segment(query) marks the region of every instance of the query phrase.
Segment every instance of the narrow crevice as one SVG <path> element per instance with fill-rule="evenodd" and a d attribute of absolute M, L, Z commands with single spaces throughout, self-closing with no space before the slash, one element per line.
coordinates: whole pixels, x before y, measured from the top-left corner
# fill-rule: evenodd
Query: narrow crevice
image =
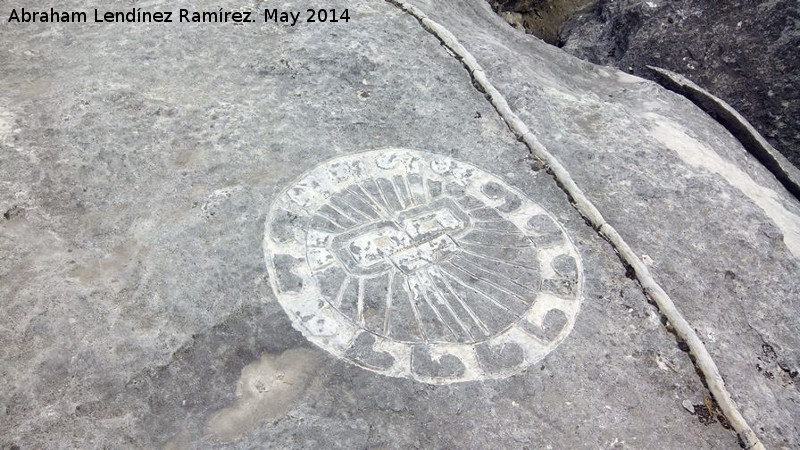
<path fill-rule="evenodd" d="M 797 388 L 796 379 L 798 376 L 798 371 L 787 366 L 785 359 L 782 358 L 775 349 L 775 346 L 768 342 L 762 333 L 748 322 L 748 327 L 757 335 L 761 342 L 762 354 L 758 360 L 766 366 L 764 367 L 757 363 L 757 370 L 769 379 L 775 379 L 774 370 L 770 371 L 767 364 L 774 364 L 773 367 L 778 369 L 784 374 L 786 382 L 785 387 L 790 385 Z"/>
<path fill-rule="evenodd" d="M 787 159 L 771 146 L 749 122 L 731 106 L 721 99 L 706 91 L 679 74 L 660 68 L 652 66 L 646 66 L 655 74 L 655 78 L 661 86 L 688 99 L 728 130 L 742 145 L 746 151 L 753 155 L 796 199 L 800 200 L 800 171 Z"/>
<path fill-rule="evenodd" d="M 723 412 L 716 400 L 708 384 L 705 376 L 687 342 L 680 336 L 675 328 L 671 324 L 668 318 L 659 308 L 657 303 L 647 292 L 643 285 L 639 282 L 638 278 L 631 278 L 630 274 L 635 272 L 632 266 L 617 252 L 615 252 L 621 264 L 626 269 L 626 277 L 630 278 L 638 284 L 643 293 L 648 304 L 652 306 L 654 311 L 665 330 L 674 338 L 677 348 L 688 356 L 693 369 L 703 387 L 704 404 L 700 405 L 693 405 L 694 412 L 690 412 L 704 425 L 709 425 L 713 423 L 717 423 L 726 430 L 732 430 L 733 426 Z M 742 439 L 741 435 L 737 434 L 737 441 L 742 449 L 748 448 Z"/>

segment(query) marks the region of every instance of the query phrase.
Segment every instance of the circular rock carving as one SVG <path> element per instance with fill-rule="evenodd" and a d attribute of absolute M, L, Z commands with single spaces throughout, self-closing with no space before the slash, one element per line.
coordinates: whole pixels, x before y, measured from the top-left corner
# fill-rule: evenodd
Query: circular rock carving
<path fill-rule="evenodd" d="M 298 330 L 316 345 L 359 366 L 383 374 L 437 384 L 511 376 L 538 361 L 555 348 L 571 330 L 581 302 L 582 272 L 580 256 L 562 227 L 543 208 L 495 176 L 473 166 L 444 156 L 404 149 L 384 149 L 335 158 L 309 171 L 277 197 L 267 217 L 264 247 L 269 274 L 276 297 Z"/>

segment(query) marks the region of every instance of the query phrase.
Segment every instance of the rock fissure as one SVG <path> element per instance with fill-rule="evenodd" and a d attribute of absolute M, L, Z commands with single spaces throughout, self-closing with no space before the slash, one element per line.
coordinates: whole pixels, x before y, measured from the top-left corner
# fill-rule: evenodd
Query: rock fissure
<path fill-rule="evenodd" d="M 687 98 L 715 119 L 742 143 L 743 147 L 773 174 L 776 178 L 795 198 L 800 199 L 800 170 L 796 167 L 784 156 L 775 149 L 745 118 L 726 102 L 710 93 L 681 75 L 659 67 L 647 66 L 655 75 L 662 86 Z"/>
<path fill-rule="evenodd" d="M 645 265 L 616 230 L 605 220 L 600 212 L 577 185 L 567 170 L 544 146 L 512 110 L 503 96 L 489 81 L 484 70 L 473 56 L 457 39 L 452 33 L 440 24 L 428 18 L 426 14 L 413 5 L 397 0 L 385 0 L 389 3 L 411 15 L 418 20 L 423 28 L 439 40 L 445 48 L 463 64 L 473 78 L 473 85 L 480 85 L 481 90 L 513 133 L 526 145 L 533 156 L 539 159 L 547 166 L 561 189 L 567 194 L 577 211 L 593 224 L 593 228 L 614 247 L 619 257 L 631 267 L 645 295 L 654 301 L 660 311 L 672 325 L 676 335 L 685 342 L 691 353 L 693 363 L 702 372 L 704 380 L 716 403 L 738 435 L 743 447 L 750 449 L 761 449 L 765 448 L 755 433 L 747 423 L 725 387 L 725 383 L 714 361 L 703 343 L 669 296 L 654 279 Z"/>
<path fill-rule="evenodd" d="M 774 368 L 776 368 L 783 372 L 787 380 L 783 385 L 783 387 L 793 386 L 794 388 L 798 387 L 795 381 L 799 372 L 786 364 L 786 360 L 775 350 L 775 346 L 769 342 L 762 332 L 748 322 L 747 325 L 758 337 L 761 342 L 763 356 L 758 358 L 760 363 L 772 363 Z M 757 363 L 758 370 L 768 378 L 774 378 L 774 374 Z"/>

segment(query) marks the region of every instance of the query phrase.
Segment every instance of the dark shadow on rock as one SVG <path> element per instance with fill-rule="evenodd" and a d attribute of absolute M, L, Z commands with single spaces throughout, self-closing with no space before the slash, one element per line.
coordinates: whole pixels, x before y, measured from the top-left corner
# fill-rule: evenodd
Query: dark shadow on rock
<path fill-rule="evenodd" d="M 630 73 L 656 81 L 657 76 L 648 70 L 647 65 L 664 68 L 685 76 L 725 101 L 745 117 L 780 152 L 793 164 L 800 167 L 800 121 L 794 120 L 800 113 L 800 29 L 795 25 L 800 18 L 800 7 L 795 0 L 780 0 L 772 2 L 755 2 L 743 0 L 731 0 L 726 2 L 683 0 L 661 2 L 618 0 L 596 0 L 592 7 L 575 14 L 559 29 L 557 45 L 576 56 L 594 63 L 613 66 Z"/>

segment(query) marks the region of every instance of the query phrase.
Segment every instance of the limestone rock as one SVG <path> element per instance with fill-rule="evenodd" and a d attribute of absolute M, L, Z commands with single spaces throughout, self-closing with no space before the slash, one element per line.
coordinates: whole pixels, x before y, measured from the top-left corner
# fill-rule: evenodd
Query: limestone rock
<path fill-rule="evenodd" d="M 800 317 L 797 313 L 800 204 L 721 127 L 686 100 L 644 79 L 584 62 L 508 26 L 480 0 L 414 2 L 431 19 L 419 20 L 389 1 L 330 0 L 325 7 L 349 11 L 350 21 L 337 23 L 101 24 L 4 24 L 0 29 L 0 212 L 0 444 L 6 447 L 181 448 L 553 447 L 732 448 L 738 440 L 698 375 L 692 361 L 615 247 L 604 238 L 612 225 L 675 303 L 707 347 L 743 416 L 769 447 L 797 446 Z M 553 176 L 565 170 L 607 222 L 600 228 L 578 212 L 577 202 Z M 507 125 L 524 126 L 561 164 L 537 160 Z M 148 2 L 142 9 L 218 10 L 220 2 Z M 450 263 L 462 287 L 451 286 L 428 272 Z M 53 0 L 53 8 L 91 10 L 95 2 Z M 453 33 L 447 49 L 431 32 L 432 20 Z M 234 5 L 261 18 L 271 2 Z M 412 274 L 416 282 L 391 283 L 390 271 Z M 290 0 L 284 8 L 303 12 L 309 4 Z M 131 4 L 117 0 L 103 7 L 122 10 Z M 463 62 L 482 65 L 482 71 L 466 71 Z M 684 408 L 687 398 L 694 403 L 695 416 Z M 486 100 L 507 99 L 502 109 Z"/>

